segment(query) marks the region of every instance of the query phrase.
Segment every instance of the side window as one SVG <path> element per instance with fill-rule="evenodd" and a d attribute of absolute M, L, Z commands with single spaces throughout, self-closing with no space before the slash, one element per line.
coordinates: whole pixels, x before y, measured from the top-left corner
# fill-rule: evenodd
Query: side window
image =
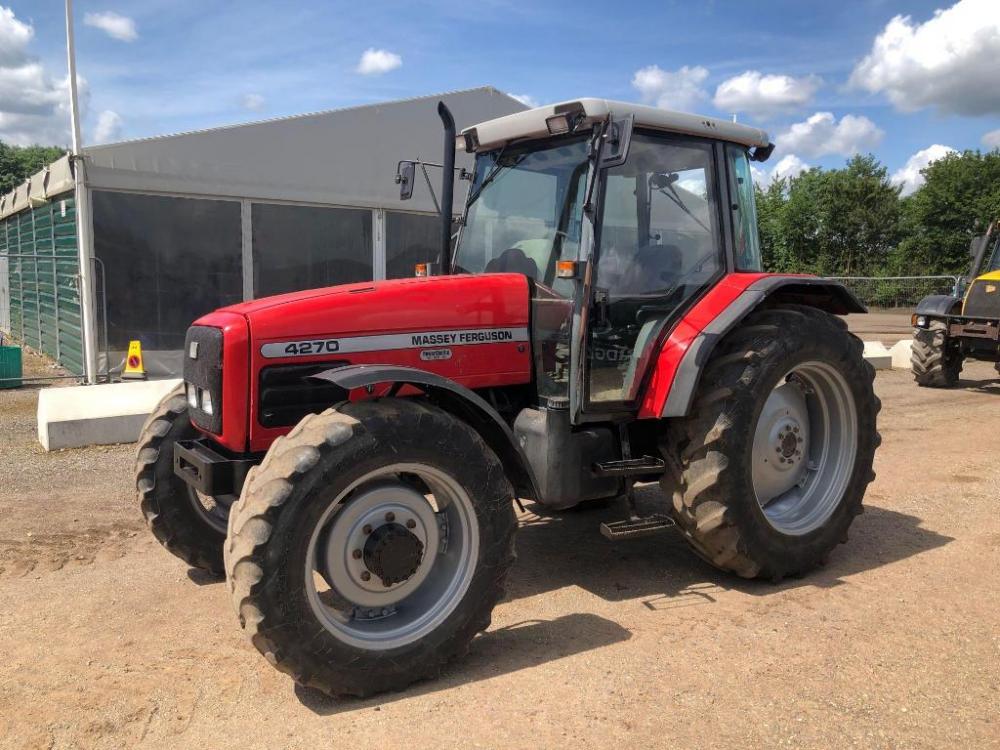
<path fill-rule="evenodd" d="M 752 175 L 748 158 L 745 149 L 729 144 L 727 150 L 730 178 L 730 189 L 734 202 L 731 207 L 732 211 L 735 249 L 735 260 L 737 271 L 762 271 L 762 264 L 757 225 Z"/>

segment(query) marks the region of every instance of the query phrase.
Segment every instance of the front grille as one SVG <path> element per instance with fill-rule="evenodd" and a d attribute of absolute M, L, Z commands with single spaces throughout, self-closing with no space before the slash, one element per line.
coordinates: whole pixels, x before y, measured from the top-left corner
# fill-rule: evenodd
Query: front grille
<path fill-rule="evenodd" d="M 223 333 L 221 329 L 204 326 L 192 326 L 188 330 L 185 342 L 183 375 L 189 392 L 194 389 L 196 406 L 192 406 L 190 395 L 188 405 L 189 415 L 194 425 L 219 436 L 222 432 L 222 371 Z M 205 391 L 210 395 L 212 414 L 203 409 Z"/>
<path fill-rule="evenodd" d="M 977 317 L 1000 318 L 1000 281 L 977 280 L 973 282 L 965 302 L 963 314 L 967 316 Z"/>
<path fill-rule="evenodd" d="M 263 427 L 280 427 L 296 425 L 307 414 L 318 413 L 347 398 L 348 392 L 344 389 L 325 381 L 310 377 L 326 370 L 350 364 L 342 360 L 303 365 L 280 365 L 263 368 L 260 374 L 258 420 Z"/>

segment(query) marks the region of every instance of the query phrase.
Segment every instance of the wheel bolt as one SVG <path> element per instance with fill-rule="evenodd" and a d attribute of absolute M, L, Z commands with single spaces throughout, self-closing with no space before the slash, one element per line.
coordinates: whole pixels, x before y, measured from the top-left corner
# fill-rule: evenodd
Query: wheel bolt
<path fill-rule="evenodd" d="M 371 534 L 373 530 L 371 525 L 367 524 L 362 529 L 363 533 L 367 535 Z"/>
<path fill-rule="evenodd" d="M 406 523 L 406 527 L 410 529 L 411 529 L 415 528 L 416 524 L 415 520 L 411 519 L 409 519 Z"/>
<path fill-rule="evenodd" d="M 780 454 L 781 452 L 781 448 L 780 446 L 776 446 L 776 453 Z"/>
<path fill-rule="evenodd" d="M 363 571 L 360 576 L 363 581 L 369 581 L 371 577 L 371 573 L 367 571 Z"/>
<path fill-rule="evenodd" d="M 383 581 L 384 587 L 388 588 L 392 586 L 392 583 L 388 581 Z"/>
<path fill-rule="evenodd" d="M 393 522 L 395 519 L 395 514 L 392 512 L 388 512 L 385 514 L 385 518 L 386 522 Z"/>
<path fill-rule="evenodd" d="M 355 559 L 360 559 L 362 556 L 362 551 L 359 549 L 355 549 L 352 553 L 352 557 Z"/>
<path fill-rule="evenodd" d="M 799 432 L 799 428 L 797 427 L 793 427 L 793 431 L 794 433 L 798 433 Z"/>

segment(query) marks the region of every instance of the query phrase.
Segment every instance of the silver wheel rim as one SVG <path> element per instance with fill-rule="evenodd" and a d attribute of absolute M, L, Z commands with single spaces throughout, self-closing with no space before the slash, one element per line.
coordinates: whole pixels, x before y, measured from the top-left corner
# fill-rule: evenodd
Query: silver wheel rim
<path fill-rule="evenodd" d="M 223 535 L 227 535 L 228 527 L 228 517 L 230 504 L 221 503 L 217 498 L 201 493 L 189 486 L 188 491 L 189 497 L 193 507 L 200 518 L 212 528 Z M 235 500 L 236 496 L 230 496 L 230 500 Z"/>
<path fill-rule="evenodd" d="M 827 363 L 811 361 L 797 366 L 784 377 L 768 396 L 758 419 L 754 434 L 752 453 L 752 478 L 755 495 L 765 518 L 774 529 L 784 534 L 797 536 L 813 532 L 827 522 L 841 502 L 851 478 L 857 451 L 857 416 L 853 394 L 842 373 Z"/>
<path fill-rule="evenodd" d="M 473 580 L 479 549 L 479 530 L 473 503 L 464 488 L 452 477 L 439 469 L 421 464 L 395 464 L 364 475 L 337 496 L 324 513 L 312 532 L 306 557 L 305 582 L 309 604 L 325 629 L 340 641 L 355 647 L 371 650 L 393 649 L 418 640 L 437 628 L 456 608 Z M 392 525 L 402 526 L 422 544 L 420 559 L 414 571 L 404 580 L 387 585 L 369 567 L 368 544 Z"/>

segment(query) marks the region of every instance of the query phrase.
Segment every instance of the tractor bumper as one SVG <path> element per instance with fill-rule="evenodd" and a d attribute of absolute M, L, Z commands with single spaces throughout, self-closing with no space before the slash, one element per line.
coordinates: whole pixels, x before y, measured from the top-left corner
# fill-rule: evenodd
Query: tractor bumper
<path fill-rule="evenodd" d="M 260 462 L 257 458 L 242 456 L 233 457 L 220 447 L 205 438 L 195 440 L 179 441 L 174 444 L 174 470 L 175 474 L 200 493 L 211 496 L 238 495 L 241 491 L 249 469 Z"/>

